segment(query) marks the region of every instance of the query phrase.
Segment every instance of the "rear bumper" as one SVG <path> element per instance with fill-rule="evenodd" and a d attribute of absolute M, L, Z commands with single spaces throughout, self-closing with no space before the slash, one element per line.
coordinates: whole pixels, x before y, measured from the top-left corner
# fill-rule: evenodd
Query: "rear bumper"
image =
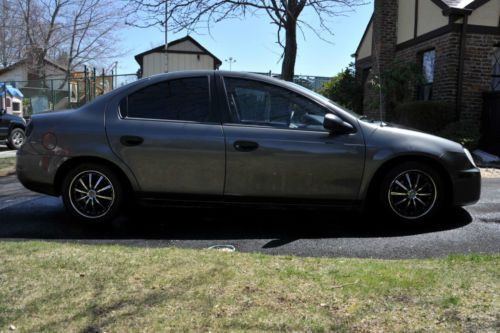
<path fill-rule="evenodd" d="M 453 206 L 463 206 L 472 205 L 478 202 L 480 198 L 481 192 L 481 174 L 479 168 L 474 168 L 466 170 L 460 171 L 456 177 L 453 182 Z"/>
<path fill-rule="evenodd" d="M 46 194 L 56 196 L 58 195 L 57 190 L 55 187 L 55 176 L 57 168 L 62 160 L 62 157 L 43 155 L 38 155 L 27 153 L 20 149 L 17 153 L 16 173 L 19 180 L 23 186 L 32 191 Z"/>

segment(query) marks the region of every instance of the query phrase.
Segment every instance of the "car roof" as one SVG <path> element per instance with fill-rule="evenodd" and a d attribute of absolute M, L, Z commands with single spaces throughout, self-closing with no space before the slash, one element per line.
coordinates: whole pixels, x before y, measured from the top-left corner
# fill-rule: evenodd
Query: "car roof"
<path fill-rule="evenodd" d="M 226 77 L 233 77 L 245 79 L 251 79 L 272 84 L 279 85 L 294 90 L 295 84 L 266 75 L 254 73 L 231 71 L 209 70 L 188 70 L 184 71 L 180 71 L 157 74 L 138 80 L 116 89 L 107 94 L 101 96 L 110 98 L 115 95 L 120 94 L 126 91 L 139 89 L 148 85 L 170 79 L 176 79 L 200 76 L 218 75 Z"/>

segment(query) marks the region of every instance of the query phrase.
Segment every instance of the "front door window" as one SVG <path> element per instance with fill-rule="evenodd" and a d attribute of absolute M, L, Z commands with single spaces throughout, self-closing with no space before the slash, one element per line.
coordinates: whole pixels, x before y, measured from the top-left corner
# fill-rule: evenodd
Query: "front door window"
<path fill-rule="evenodd" d="M 267 126 L 280 128 L 295 129 L 314 131 L 325 131 L 323 127 L 324 116 L 328 111 L 324 108 L 310 100 L 289 90 L 256 81 L 231 78 L 225 78 L 226 87 L 229 101 L 229 104 L 233 122 L 250 125 Z"/>

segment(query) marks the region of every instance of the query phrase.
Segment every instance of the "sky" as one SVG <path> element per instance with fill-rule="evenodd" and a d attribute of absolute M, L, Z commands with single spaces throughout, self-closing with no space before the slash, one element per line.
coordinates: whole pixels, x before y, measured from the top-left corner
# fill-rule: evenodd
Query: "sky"
<path fill-rule="evenodd" d="M 227 20 L 213 25 L 209 34 L 204 31 L 189 34 L 216 56 L 224 62 L 220 69 L 229 70 L 229 63 L 224 61 L 230 57 L 237 60 L 232 66 L 232 70 L 244 71 L 281 73 L 281 49 L 276 42 L 276 27 L 270 24 L 267 15 Z M 358 7 L 353 11 L 331 19 L 329 26 L 335 35 L 321 34 L 328 42 L 321 39 L 312 32 L 305 29 L 305 36 L 298 34 L 298 52 L 295 70 L 296 75 L 333 76 L 347 66 L 353 60 L 351 56 L 355 51 L 364 32 L 373 10 L 373 1 L 366 5 Z M 139 67 L 134 58 L 135 55 L 160 45 L 164 44 L 164 34 L 161 28 L 152 27 L 147 29 L 129 27 L 122 34 L 122 45 L 129 52 L 118 60 L 118 74 L 135 73 Z M 177 34 L 169 33 L 169 41 L 187 36 L 185 31 Z M 314 24 L 314 17 L 306 12 L 303 17 L 309 23 Z"/>

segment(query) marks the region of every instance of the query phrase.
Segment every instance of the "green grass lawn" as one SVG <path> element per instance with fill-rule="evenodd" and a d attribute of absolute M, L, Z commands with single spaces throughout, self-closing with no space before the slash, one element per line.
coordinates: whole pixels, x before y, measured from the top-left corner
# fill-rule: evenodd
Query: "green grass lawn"
<path fill-rule="evenodd" d="M 48 242 L 16 242 L 2 241 L 0 245 L 0 331 L 7 331 L 12 324 L 18 332 L 156 332 L 164 331 L 231 332 L 291 331 L 300 332 L 428 332 L 498 332 L 500 328 L 500 256 L 481 255 L 455 256 L 441 259 L 392 261 L 355 259 L 305 258 L 256 254 L 226 253 L 210 250 L 187 250 L 172 248 L 152 248 Z"/>

